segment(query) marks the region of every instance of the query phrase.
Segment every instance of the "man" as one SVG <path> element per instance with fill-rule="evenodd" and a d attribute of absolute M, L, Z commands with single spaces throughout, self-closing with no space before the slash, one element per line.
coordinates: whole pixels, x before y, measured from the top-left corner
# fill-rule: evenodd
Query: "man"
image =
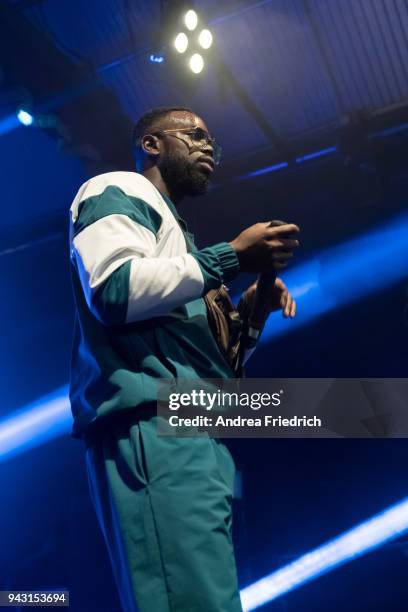
<path fill-rule="evenodd" d="M 83 437 L 87 445 L 87 467 L 91 495 L 106 542 L 124 612 L 139 609 L 143 612 L 237 612 L 241 610 L 231 532 L 231 504 L 235 467 L 232 457 L 222 442 L 207 437 L 181 438 L 156 436 L 156 391 L 159 378 L 231 378 L 235 375 L 217 344 L 208 324 L 204 294 L 244 272 L 273 272 L 285 266 L 298 242 L 284 235 L 298 231 L 298 226 L 268 227 L 268 222 L 255 224 L 230 242 L 223 242 L 198 250 L 176 208 L 183 196 L 205 194 L 220 151 L 202 119 L 184 107 L 156 109 L 144 115 L 135 126 L 134 141 L 137 172 L 113 172 L 94 177 L 81 187 L 71 207 L 71 254 L 73 286 L 77 308 L 72 359 L 70 396 L 74 421 L 72 437 Z M 295 316 L 295 304 L 282 281 L 276 280 L 270 308 L 282 307 L 286 316 Z M 253 300 L 255 284 L 246 296 Z"/>

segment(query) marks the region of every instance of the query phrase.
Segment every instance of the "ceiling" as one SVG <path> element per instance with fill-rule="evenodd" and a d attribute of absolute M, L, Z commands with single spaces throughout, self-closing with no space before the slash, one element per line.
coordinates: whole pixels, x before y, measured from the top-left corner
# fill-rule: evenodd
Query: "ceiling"
<path fill-rule="evenodd" d="M 194 4 L 203 22 L 209 24 L 215 35 L 216 47 L 206 70 L 197 77 L 174 65 L 171 48 L 166 50 L 166 62 L 159 64 L 149 62 L 150 53 L 160 52 L 169 2 L 120 0 L 11 0 L 7 3 L 38 28 L 75 68 L 84 68 L 97 74 L 102 83 L 114 93 L 124 114 L 133 121 L 147 109 L 158 105 L 181 104 L 190 106 L 204 117 L 211 130 L 222 143 L 227 161 L 272 146 L 280 155 L 306 138 L 309 147 L 321 132 L 329 133 L 354 111 L 363 109 L 370 114 L 405 103 L 408 97 L 408 3 L 404 0 L 266 0 L 256 2 L 232 0 L 222 2 L 197 0 Z"/>

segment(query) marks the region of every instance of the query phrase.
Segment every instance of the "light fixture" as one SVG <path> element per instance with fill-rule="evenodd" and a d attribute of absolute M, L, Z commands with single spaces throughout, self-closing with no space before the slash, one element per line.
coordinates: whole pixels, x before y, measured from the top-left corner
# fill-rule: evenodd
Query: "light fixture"
<path fill-rule="evenodd" d="M 163 63 L 164 61 L 164 57 L 163 55 L 155 54 L 150 54 L 149 58 L 152 63 Z"/>
<path fill-rule="evenodd" d="M 64 386 L 36 400 L 6 417 L 0 420 L 0 462 L 8 459 L 60 436 L 71 432 L 72 424 L 72 417 L 68 392 L 68 386 Z"/>
<path fill-rule="evenodd" d="M 196 11 L 187 6 L 185 10 L 175 13 L 172 18 L 174 23 L 178 24 L 179 30 L 174 30 L 174 38 L 172 42 L 172 46 L 176 53 L 181 55 L 186 53 L 187 57 L 181 59 L 180 64 L 195 74 L 199 74 L 204 70 L 206 56 L 204 55 L 210 47 L 214 45 L 214 40 L 212 32 L 201 23 L 201 19 Z M 200 28 L 197 27 L 200 22 Z"/>
<path fill-rule="evenodd" d="M 249 612 L 258 608 L 318 577 L 346 563 L 354 560 L 384 544 L 406 533 L 408 529 L 408 499 L 407 498 L 354 527 L 328 542 L 309 552 L 294 561 L 247 587 L 240 592 L 243 611 Z"/>
<path fill-rule="evenodd" d="M 179 53 L 184 53 L 187 49 L 189 41 L 187 36 L 184 32 L 180 32 L 176 37 L 174 43 L 174 45 L 176 49 Z"/>
<path fill-rule="evenodd" d="M 287 334 L 298 332 L 301 328 L 329 315 L 340 308 L 345 308 L 354 302 L 366 299 L 380 290 L 384 291 L 388 288 L 401 282 L 406 276 L 406 262 L 408 258 L 408 243 L 406 239 L 408 231 L 408 213 L 404 212 L 349 240 L 322 250 L 285 273 L 285 281 L 298 305 L 298 314 L 292 321 L 279 317 L 269 317 L 259 341 L 260 347 L 278 339 Z M 346 289 L 353 285 L 353 293 Z M 272 172 L 274 167 L 269 167 L 268 171 Z M 376 271 L 375 275 L 371 274 L 372 269 Z M 233 301 L 240 296 L 233 296 Z M 388 265 L 391 260 L 393 265 Z"/>
<path fill-rule="evenodd" d="M 204 62 L 203 58 L 200 54 L 196 53 L 191 56 L 191 57 L 189 61 L 189 66 L 193 73 L 198 74 L 202 71 L 204 66 Z"/>
<path fill-rule="evenodd" d="M 32 115 L 27 111 L 22 108 L 19 108 L 17 112 L 17 117 L 21 124 L 25 125 L 23 126 L 28 126 L 33 124 L 34 119 Z"/>
<path fill-rule="evenodd" d="M 203 29 L 200 33 L 198 38 L 200 46 L 205 50 L 209 49 L 212 44 L 213 40 L 213 37 L 211 33 L 208 29 Z"/>

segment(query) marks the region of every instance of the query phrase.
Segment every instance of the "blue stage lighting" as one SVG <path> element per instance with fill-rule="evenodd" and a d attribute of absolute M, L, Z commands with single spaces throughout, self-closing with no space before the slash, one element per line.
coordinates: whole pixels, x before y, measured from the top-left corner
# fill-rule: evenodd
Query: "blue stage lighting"
<path fill-rule="evenodd" d="M 72 418 L 68 396 L 68 387 L 64 386 L 52 393 L 24 407 L 10 417 L 0 421 L 0 461 L 24 452 L 49 440 L 69 432 L 72 425 Z"/>
<path fill-rule="evenodd" d="M 149 58 L 152 63 L 163 63 L 164 61 L 164 56 L 155 54 L 150 54 Z"/>
<path fill-rule="evenodd" d="M 21 124 L 25 125 L 26 126 L 32 125 L 34 119 L 32 115 L 30 113 L 23 109 L 19 109 L 17 113 L 17 117 Z"/>
<path fill-rule="evenodd" d="M 238 180 L 242 180 L 251 178 L 265 174 L 283 169 L 288 167 L 288 162 L 284 162 L 266 167 L 246 174 L 239 177 L 238 176 Z"/>
<path fill-rule="evenodd" d="M 325 544 L 300 557 L 300 558 L 243 589 L 240 594 L 243 610 L 247 612 L 254 610 L 265 604 L 338 567 L 361 556 L 391 540 L 400 536 L 408 531 L 408 497 L 370 519 L 360 524 Z"/>
<path fill-rule="evenodd" d="M 237 180 L 243 180 L 260 176 L 269 173 L 278 171 L 289 167 L 289 163 L 285 161 L 273 165 L 250 172 L 243 175 L 239 176 Z M 296 158 L 296 163 L 300 163 L 304 162 L 321 157 L 323 157 L 337 152 L 337 146 L 329 147 L 328 148 L 316 151 Z"/>
<path fill-rule="evenodd" d="M 13 114 L 4 118 L 0 120 L 0 136 L 8 133 L 20 126 L 20 122 L 17 117 L 17 116 L 14 112 Z"/>
<path fill-rule="evenodd" d="M 278 336 L 294 330 L 327 313 L 373 293 L 382 291 L 406 277 L 406 266 L 408 259 L 408 213 L 403 213 L 396 218 L 352 240 L 324 251 L 302 264 L 282 274 L 283 279 L 297 302 L 297 313 L 294 319 L 286 319 L 276 313 L 270 316 L 260 337 L 259 344 L 269 342 Z M 238 302 L 239 296 L 234 296 L 234 300 Z"/>
<path fill-rule="evenodd" d="M 300 163 L 314 159 L 332 154 L 337 152 L 337 146 L 333 146 L 324 149 L 307 154 L 296 158 L 296 163 Z"/>
<path fill-rule="evenodd" d="M 373 133 L 369 135 L 369 139 L 384 138 L 385 138 L 408 131 L 408 123 L 404 123 L 399 125 L 384 129 Z"/>
<path fill-rule="evenodd" d="M 406 263 L 408 259 L 408 213 L 404 213 L 353 240 L 327 250 L 310 260 L 283 274 L 284 280 L 298 303 L 297 316 L 293 319 L 285 319 L 276 313 L 270 317 L 262 333 L 259 343 L 269 342 L 281 334 L 287 333 L 333 310 L 374 292 L 383 291 L 388 287 L 406 277 Z M 72 423 L 68 393 L 68 387 L 63 387 L 55 392 L 27 406 L 0 423 L 0 460 L 26 450 L 69 431 Z M 234 297 L 236 302 L 240 296 Z"/>

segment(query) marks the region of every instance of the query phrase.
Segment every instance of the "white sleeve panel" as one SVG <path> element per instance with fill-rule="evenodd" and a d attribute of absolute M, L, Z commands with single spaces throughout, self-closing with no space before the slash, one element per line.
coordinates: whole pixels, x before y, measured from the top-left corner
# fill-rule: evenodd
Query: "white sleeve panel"
<path fill-rule="evenodd" d="M 153 232 L 124 215 L 114 214 L 102 218 L 82 230 L 73 240 L 73 247 L 78 266 L 79 275 L 88 306 L 91 307 L 91 300 L 94 293 L 109 277 L 114 271 L 131 259 L 129 282 L 129 290 L 126 323 L 150 318 L 168 313 L 176 307 L 201 296 L 204 289 L 204 276 L 197 261 L 192 255 L 187 254 L 171 257 L 156 257 L 156 238 Z"/>
<path fill-rule="evenodd" d="M 126 322 L 131 322 L 169 313 L 174 308 L 194 299 L 201 297 L 204 287 L 204 278 L 200 267 L 195 258 L 190 253 L 170 258 L 145 258 L 141 260 L 132 260 L 130 274 L 128 308 Z"/>
<path fill-rule="evenodd" d="M 156 241 L 154 234 L 146 228 L 130 219 L 127 215 L 113 214 L 99 219 L 81 231 L 73 240 L 74 253 L 78 264 L 79 275 L 88 306 L 90 306 L 92 296 L 95 292 L 107 279 L 112 273 L 127 261 L 135 257 L 146 257 L 155 253 Z"/>

